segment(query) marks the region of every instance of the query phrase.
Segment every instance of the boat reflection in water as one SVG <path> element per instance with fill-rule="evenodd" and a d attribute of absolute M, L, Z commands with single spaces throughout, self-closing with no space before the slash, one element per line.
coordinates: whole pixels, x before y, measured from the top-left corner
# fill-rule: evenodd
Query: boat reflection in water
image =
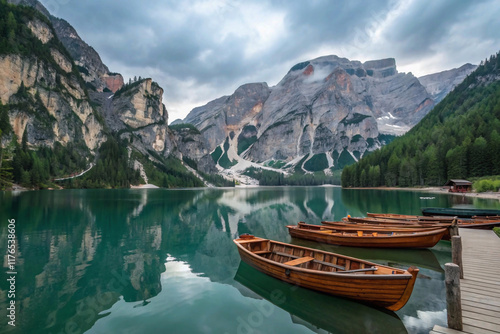
<path fill-rule="evenodd" d="M 440 241 L 432 250 L 428 249 L 390 249 L 370 248 L 348 247 L 343 246 L 322 244 L 307 240 L 297 238 L 293 238 L 293 244 L 305 247 L 309 247 L 353 257 L 376 262 L 385 265 L 394 266 L 398 268 L 406 268 L 413 265 L 419 268 L 425 268 L 436 272 L 445 273 L 440 263 L 445 263 L 451 261 L 451 243 L 446 241 Z"/>
<path fill-rule="evenodd" d="M 243 286 L 237 287 L 244 296 L 257 298 L 259 296 L 290 313 L 293 322 L 303 325 L 317 333 L 322 329 L 332 333 L 407 333 L 405 326 L 399 317 L 393 312 L 373 307 L 357 302 L 320 293 L 286 283 L 268 276 L 251 267 L 242 261 L 239 267 L 234 279 Z"/>

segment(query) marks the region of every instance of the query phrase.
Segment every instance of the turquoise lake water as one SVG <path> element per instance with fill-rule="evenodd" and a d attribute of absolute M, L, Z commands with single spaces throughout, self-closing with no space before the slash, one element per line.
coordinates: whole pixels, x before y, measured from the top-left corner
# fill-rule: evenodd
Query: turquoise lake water
<path fill-rule="evenodd" d="M 290 238 L 285 226 L 300 221 L 317 224 L 324 220 L 339 220 L 347 215 L 364 216 L 368 212 L 383 212 L 419 214 L 422 207 L 471 207 L 498 208 L 498 201 L 494 201 L 408 191 L 352 190 L 333 187 L 262 187 L 258 188 L 167 190 L 163 189 L 34 191 L 30 192 L 0 192 L 0 249 L 5 255 L 8 247 L 8 220 L 15 219 L 16 256 L 15 261 L 15 298 L 8 297 L 9 285 L 5 278 L 0 281 L 0 333 L 324 333 L 427 333 L 435 324 L 446 325 L 446 309 L 444 283 L 444 264 L 451 261 L 450 243 L 442 240 L 431 250 L 384 250 L 326 245 Z M 323 249 L 401 268 L 417 265 L 420 271 L 412 296 L 407 305 L 397 312 L 390 312 L 356 302 L 292 286 L 267 276 L 242 263 L 232 240 L 242 233 L 250 233 L 260 237 Z M 11 300 L 16 300 L 15 327 L 8 325 L 7 308 Z M 4 254 L 2 277 L 7 277 L 8 261 Z"/>

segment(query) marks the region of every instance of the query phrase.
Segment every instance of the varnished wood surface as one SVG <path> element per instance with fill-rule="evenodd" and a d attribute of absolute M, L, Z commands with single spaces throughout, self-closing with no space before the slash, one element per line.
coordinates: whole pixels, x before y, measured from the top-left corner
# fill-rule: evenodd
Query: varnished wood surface
<path fill-rule="evenodd" d="M 255 238 L 255 241 L 238 239 L 234 240 L 242 260 L 258 270 L 264 273 L 289 283 L 330 294 L 369 303 L 395 311 L 404 306 L 410 297 L 418 272 L 417 268 L 412 267 L 407 270 L 403 270 L 333 253 L 259 238 Z"/>
<path fill-rule="evenodd" d="M 379 222 L 382 224 L 393 224 L 398 222 L 406 224 L 410 224 L 415 223 L 424 224 L 434 220 L 434 223 L 441 224 L 451 223 L 455 217 L 445 217 L 421 216 L 407 215 L 389 214 L 367 213 L 367 217 L 348 217 L 347 220 L 360 223 L 365 222 Z M 479 216 L 475 216 L 470 219 L 464 218 L 458 219 L 458 227 L 478 229 L 490 229 L 500 226 L 500 216 L 487 216 L 483 217 Z"/>
<path fill-rule="evenodd" d="M 438 225 L 430 225 L 408 224 L 388 224 L 364 223 L 344 222 L 322 221 L 323 227 L 328 228 L 333 228 L 346 231 L 353 230 L 374 231 L 381 230 L 385 230 L 395 232 L 415 232 L 427 230 L 434 230 L 448 226 Z"/>
<path fill-rule="evenodd" d="M 355 233 L 351 233 L 343 231 L 336 231 L 333 229 L 323 228 L 323 231 L 317 229 L 322 227 L 317 225 L 299 224 L 301 225 L 291 225 L 287 226 L 292 237 L 301 238 L 329 244 L 334 244 L 355 247 L 397 248 L 431 248 L 439 242 L 448 229 L 445 228 L 420 232 L 398 232 L 390 233 L 379 231 L 375 237 L 373 233 L 363 233 L 362 237 Z"/>
<path fill-rule="evenodd" d="M 464 279 L 460 279 L 463 326 L 463 331 L 457 331 L 441 326 L 436 325 L 430 333 L 437 334 L 449 334 L 468 333 L 472 334 L 481 333 L 489 334 L 500 333 L 500 240 L 492 230 L 477 230 L 460 228 L 459 232 L 462 237 L 463 254 L 462 254 L 464 274 Z"/>

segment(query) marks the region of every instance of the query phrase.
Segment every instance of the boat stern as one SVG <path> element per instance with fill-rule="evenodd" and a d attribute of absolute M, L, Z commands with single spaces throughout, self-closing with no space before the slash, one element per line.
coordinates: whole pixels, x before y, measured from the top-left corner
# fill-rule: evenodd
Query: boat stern
<path fill-rule="evenodd" d="M 397 302 L 392 305 L 385 307 L 388 309 L 392 311 L 396 311 L 402 308 L 408 301 L 411 296 L 415 283 L 419 270 L 417 267 L 413 266 L 410 266 L 407 271 L 412 276 L 409 280 L 405 289 L 401 297 Z"/>

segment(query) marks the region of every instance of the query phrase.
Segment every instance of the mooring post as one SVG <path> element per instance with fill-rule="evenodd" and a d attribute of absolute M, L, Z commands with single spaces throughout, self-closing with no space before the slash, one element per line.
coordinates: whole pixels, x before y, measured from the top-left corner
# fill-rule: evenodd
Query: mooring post
<path fill-rule="evenodd" d="M 461 236 L 452 236 L 452 262 L 460 267 L 460 279 L 464 278 L 463 270 L 462 255 L 462 249 Z"/>
<path fill-rule="evenodd" d="M 445 278 L 446 290 L 447 312 L 447 316 L 448 328 L 454 329 L 459 331 L 463 330 L 462 315 L 461 301 L 460 282 L 460 270 L 459 266 L 453 263 L 445 263 Z"/>
<path fill-rule="evenodd" d="M 450 234 L 451 237 L 460 235 L 459 234 L 459 231 L 457 221 L 458 221 L 456 216 L 453 220 L 451 226 L 448 227 Z"/>

